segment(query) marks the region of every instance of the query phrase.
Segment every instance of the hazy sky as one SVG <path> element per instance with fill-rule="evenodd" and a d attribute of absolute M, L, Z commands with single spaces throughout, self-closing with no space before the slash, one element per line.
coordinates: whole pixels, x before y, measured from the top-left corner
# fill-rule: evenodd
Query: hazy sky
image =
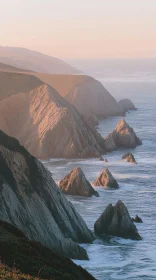
<path fill-rule="evenodd" d="M 126 57 L 156 57 L 156 0 L 6 0 L 4 1 L 0 0 L 0 45 L 19 46 L 41 51 L 50 55 L 62 58 L 93 58 Z"/>

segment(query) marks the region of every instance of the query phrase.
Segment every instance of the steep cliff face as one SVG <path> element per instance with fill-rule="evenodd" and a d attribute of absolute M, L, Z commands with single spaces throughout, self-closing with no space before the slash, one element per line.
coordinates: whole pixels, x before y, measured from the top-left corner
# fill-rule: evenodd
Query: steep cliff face
<path fill-rule="evenodd" d="M 74 242 L 91 242 L 93 239 L 93 235 L 72 205 L 61 192 L 53 180 L 49 171 L 44 167 L 42 163 L 28 153 L 26 149 L 20 145 L 16 139 L 8 136 L 1 131 L 0 132 L 0 204 L 0 219 L 8 222 L 22 230 L 29 239 L 38 241 L 51 249 L 58 254 L 73 258 L 86 259 L 87 255 L 84 249 Z"/>
<path fill-rule="evenodd" d="M 0 75 L 4 79 L 3 82 L 2 95 L 3 99 L 0 103 L 0 129 L 11 136 L 15 137 L 35 156 L 39 158 L 61 157 L 70 158 L 75 158 L 96 157 L 105 152 L 104 149 L 104 140 L 100 134 L 96 130 L 86 123 L 74 107 L 71 105 L 52 88 L 49 86 L 43 83 L 35 77 L 28 75 L 9 73 L 5 73 Z M 25 82 L 24 77 L 31 82 L 31 78 L 34 83 L 30 83 L 28 88 L 27 82 Z M 3 97 L 8 95 L 12 95 L 7 98 Z M 13 79 L 14 75 L 16 75 L 16 80 Z"/>
<path fill-rule="evenodd" d="M 113 115 L 121 115 L 123 114 L 123 110 L 119 107 L 117 102 L 113 96 L 106 90 L 100 82 L 90 77 L 86 77 L 86 79 L 82 82 L 76 85 L 75 86 L 65 97 L 67 100 L 69 102 L 76 107 L 76 108 L 82 115 L 91 114 L 102 117 Z"/>

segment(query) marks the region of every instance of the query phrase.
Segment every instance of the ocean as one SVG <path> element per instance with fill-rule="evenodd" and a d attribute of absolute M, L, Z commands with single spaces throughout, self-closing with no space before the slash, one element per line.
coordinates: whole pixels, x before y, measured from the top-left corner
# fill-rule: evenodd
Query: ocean
<path fill-rule="evenodd" d="M 104 168 L 108 167 L 118 182 L 120 187 L 118 190 L 107 190 L 101 187 L 97 187 L 100 197 L 85 198 L 70 196 L 67 197 L 73 204 L 85 221 L 90 229 L 93 230 L 94 224 L 97 219 L 101 214 L 109 203 L 115 204 L 120 199 L 124 202 L 128 209 L 131 216 L 133 217 L 137 214 L 143 219 L 143 224 L 136 224 L 139 232 L 143 239 L 139 241 L 126 240 L 122 238 L 112 237 L 104 240 L 96 239 L 93 244 L 81 244 L 87 251 L 89 257 L 89 261 L 74 261 L 89 271 L 96 279 L 103 280 L 123 279 L 138 280 L 152 280 L 156 279 L 156 171 L 156 87 L 156 60 L 148 59 L 150 60 L 121 60 L 73 61 L 72 64 L 76 66 L 86 73 L 101 81 L 111 94 L 118 100 L 122 98 L 130 98 L 139 110 L 128 112 L 125 118 L 129 125 L 133 127 L 136 133 L 143 140 L 143 145 L 133 150 L 129 149 L 121 149 L 115 152 L 109 153 L 103 157 L 108 158 L 108 163 L 102 162 L 95 158 L 82 160 L 52 159 L 44 163 L 51 172 L 56 183 L 75 167 L 81 167 L 85 174 L 88 180 L 92 183 Z M 99 132 L 105 137 L 108 133 L 112 132 L 121 117 L 111 117 L 101 121 L 98 127 Z M 128 151 L 133 152 L 138 165 L 135 165 L 121 161 L 121 156 Z"/>

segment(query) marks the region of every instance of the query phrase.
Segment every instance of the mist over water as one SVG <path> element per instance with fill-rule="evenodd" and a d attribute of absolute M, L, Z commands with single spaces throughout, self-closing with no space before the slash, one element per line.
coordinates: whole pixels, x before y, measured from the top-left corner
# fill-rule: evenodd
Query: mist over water
<path fill-rule="evenodd" d="M 81 265 L 89 271 L 96 279 L 103 280 L 121 279 L 142 280 L 152 280 L 156 279 L 156 171 L 156 93 L 156 74 L 155 67 L 150 73 L 143 68 L 143 71 L 134 69 L 132 74 L 132 65 L 128 73 L 128 63 L 125 71 L 119 67 L 116 75 L 109 70 L 109 75 L 105 75 L 104 71 L 98 69 L 98 64 L 94 63 L 87 73 L 91 74 L 96 78 L 101 81 L 113 96 L 118 100 L 126 97 L 131 99 L 139 110 L 128 113 L 125 118 L 129 125 L 133 127 L 138 136 L 143 140 L 143 145 L 133 150 L 123 149 L 103 156 L 108 159 L 108 164 L 95 159 L 77 160 L 52 159 L 44 163 L 52 173 L 53 178 L 57 182 L 75 167 L 81 167 L 89 181 L 92 183 L 102 170 L 107 166 L 118 181 L 120 188 L 117 190 L 106 190 L 101 187 L 96 187 L 101 197 L 84 198 L 69 196 L 67 197 L 74 205 L 89 227 L 93 230 L 94 223 L 109 203 L 115 204 L 120 199 L 125 203 L 132 218 L 137 214 L 142 218 L 144 224 L 136 224 L 139 232 L 143 239 L 142 241 L 133 241 L 115 237 L 111 238 L 107 238 L 104 240 L 96 239 L 93 244 L 83 244 L 84 248 L 86 249 L 90 259 L 89 261 L 76 261 L 76 263 Z M 116 124 L 122 117 L 113 117 L 100 121 L 98 130 L 104 137 L 115 128 Z M 137 165 L 127 163 L 121 160 L 122 155 L 128 151 L 132 152 L 136 159 Z M 103 68 L 107 68 L 104 64 Z M 112 69 L 110 64 L 109 69 Z"/>

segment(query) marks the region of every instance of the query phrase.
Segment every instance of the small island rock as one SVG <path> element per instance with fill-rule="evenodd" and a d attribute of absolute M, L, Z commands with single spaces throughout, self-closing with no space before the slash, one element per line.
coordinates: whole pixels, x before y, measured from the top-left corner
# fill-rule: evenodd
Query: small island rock
<path fill-rule="evenodd" d="M 100 195 L 94 189 L 86 178 L 81 168 L 74 168 L 69 174 L 65 176 L 65 178 L 60 181 L 59 186 L 59 187 L 65 194 L 70 195 L 74 195 L 86 197 L 89 197 L 93 195 L 98 197 Z"/>
<path fill-rule="evenodd" d="M 127 209 L 123 202 L 120 199 L 116 204 L 115 206 L 111 206 L 113 205 L 111 204 L 108 205 L 105 210 L 95 223 L 94 228 L 96 235 L 100 236 L 105 235 L 109 235 L 121 237 L 128 239 L 136 240 L 140 240 L 142 239 L 138 232 L 138 231 L 135 225 L 134 225 Z"/>
<path fill-rule="evenodd" d="M 137 214 L 135 218 L 132 218 L 132 221 L 136 223 L 143 223 L 142 219 L 141 219 Z"/>
<path fill-rule="evenodd" d="M 137 164 L 137 163 L 133 155 L 134 154 L 128 153 L 126 153 L 126 154 L 122 156 L 122 159 L 127 161 L 128 162 L 135 164 Z"/>
<path fill-rule="evenodd" d="M 119 186 L 117 182 L 113 176 L 112 175 L 108 168 L 105 168 L 100 174 L 98 177 L 93 183 L 94 186 L 104 186 L 110 188 L 119 188 Z"/>
<path fill-rule="evenodd" d="M 136 110 L 136 108 L 132 101 L 129 99 L 123 99 L 119 101 L 118 104 L 120 106 L 121 110 L 124 110 L 122 111 L 126 112 L 130 110 Z"/>
<path fill-rule="evenodd" d="M 107 136 L 105 140 L 105 150 L 108 152 L 116 150 L 118 148 L 135 148 L 139 145 L 142 145 L 142 141 L 137 137 L 133 129 L 128 125 L 124 119 L 123 119 L 119 121 L 114 131 Z"/>

